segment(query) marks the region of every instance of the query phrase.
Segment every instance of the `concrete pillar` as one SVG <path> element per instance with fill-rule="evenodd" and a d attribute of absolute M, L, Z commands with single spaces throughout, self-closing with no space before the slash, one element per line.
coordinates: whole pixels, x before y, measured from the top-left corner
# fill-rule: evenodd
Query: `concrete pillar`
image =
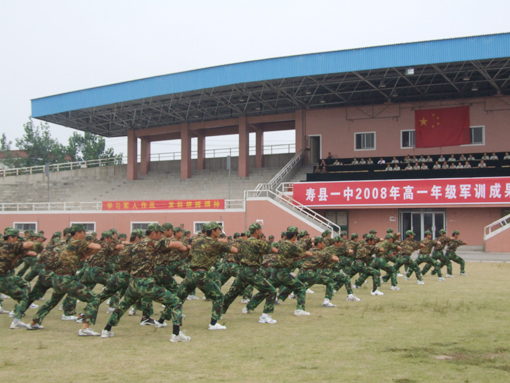
<path fill-rule="evenodd" d="M 264 132 L 262 128 L 257 127 L 256 130 L 256 168 L 262 168 L 263 166 L 263 156 L 264 136 Z"/>
<path fill-rule="evenodd" d="M 150 167 L 151 144 L 151 141 L 147 138 L 142 138 L 141 141 L 141 156 L 140 173 L 143 175 L 148 174 Z"/>
<path fill-rule="evenodd" d="M 239 119 L 238 129 L 239 131 L 239 154 L 238 177 L 248 177 L 249 173 L 249 133 L 246 116 L 240 116 Z"/>
<path fill-rule="evenodd" d="M 296 138 L 295 136 L 296 146 L 296 154 L 303 149 L 306 149 L 306 139 L 305 116 L 305 110 L 295 110 L 295 130 Z M 308 156 L 305 152 L 304 160 L 306 164 L 308 161 Z"/>
<path fill-rule="evenodd" d="M 137 180 L 137 170 L 138 166 L 137 161 L 137 138 L 135 135 L 135 130 L 129 130 L 127 135 L 128 139 L 127 167 L 127 180 Z"/>
<path fill-rule="evenodd" d="M 183 123 L 180 125 L 181 129 L 181 179 L 186 179 L 191 178 L 192 173 L 191 170 L 191 132 L 189 128 L 189 123 Z"/>
<path fill-rule="evenodd" d="M 205 135 L 204 135 L 200 133 L 196 133 L 198 134 L 197 141 L 197 152 L 198 150 L 197 157 L 197 170 L 201 170 L 205 169 Z"/>

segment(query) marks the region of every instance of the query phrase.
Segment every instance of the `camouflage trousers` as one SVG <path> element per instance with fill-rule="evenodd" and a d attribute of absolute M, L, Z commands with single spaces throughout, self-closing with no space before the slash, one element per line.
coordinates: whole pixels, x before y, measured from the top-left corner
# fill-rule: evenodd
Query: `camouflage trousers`
<path fill-rule="evenodd" d="M 278 287 L 283 286 L 289 288 L 289 292 L 285 298 L 292 292 L 296 295 L 297 301 L 297 310 L 305 310 L 306 292 L 306 287 L 297 277 L 293 277 L 287 270 L 283 269 L 276 269 L 269 281 L 274 287 Z"/>
<path fill-rule="evenodd" d="M 422 279 L 422 275 L 420 269 L 415 261 L 413 260 L 412 259 L 410 255 L 401 255 L 398 259 L 394 266 L 394 267 L 397 271 L 402 265 L 407 265 L 409 269 L 408 268 L 407 276 L 410 277 L 413 273 L 414 272 L 415 273 L 418 280 L 421 281 Z"/>
<path fill-rule="evenodd" d="M 52 282 L 54 274 L 46 270 L 42 269 L 39 274 L 39 278 L 33 287 L 28 296 L 28 303 L 27 308 L 36 300 L 44 296 L 49 289 L 53 287 Z M 76 299 L 71 297 L 67 295 L 63 303 L 64 315 L 69 316 L 76 314 Z"/>
<path fill-rule="evenodd" d="M 397 272 L 395 268 L 389 264 L 388 263 L 384 258 L 380 257 L 375 257 L 370 266 L 375 269 L 382 270 L 386 271 L 386 275 L 383 277 L 383 281 L 386 282 L 391 279 L 391 284 L 392 286 L 396 286 L 398 282 L 397 281 Z M 356 285 L 360 286 L 362 284 L 358 284 L 357 280 Z M 365 281 L 363 280 L 360 282 L 362 283 Z"/>
<path fill-rule="evenodd" d="M 365 280 L 370 276 L 372 276 L 373 282 L 373 287 L 372 291 L 375 291 L 381 285 L 380 276 L 380 271 L 369 266 L 365 265 L 365 263 L 359 259 L 354 261 L 351 265 L 349 269 L 350 272 L 347 274 L 351 279 L 356 273 L 360 273 L 360 278 L 365 275 Z M 360 286 L 357 283 L 356 286 Z"/>
<path fill-rule="evenodd" d="M 53 293 L 50 299 L 44 305 L 40 307 L 33 319 L 34 323 L 42 323 L 46 315 L 56 306 L 57 306 L 66 294 L 83 302 L 88 302 L 83 312 L 83 322 L 95 324 L 99 304 L 98 297 L 93 291 L 89 289 L 83 284 L 75 280 L 74 276 L 66 276 L 54 275 L 52 278 Z"/>
<path fill-rule="evenodd" d="M 236 278 L 242 266 L 235 263 L 229 262 L 224 262 L 220 271 L 220 287 L 222 286 L 232 277 Z M 242 299 L 252 299 L 253 290 L 254 288 L 252 284 L 248 284 L 242 294 Z"/>
<path fill-rule="evenodd" d="M 30 291 L 30 285 L 20 277 L 10 274 L 6 274 L 4 275 L 0 275 L 0 292 L 10 297 L 18 302 L 14 309 L 14 318 L 21 319 L 22 315 L 26 310 L 28 306 L 28 295 Z"/>
<path fill-rule="evenodd" d="M 424 254 L 419 254 L 417 259 L 415 261 L 418 266 L 423 263 L 427 263 L 426 267 L 428 266 L 427 270 L 425 272 L 425 268 L 422 271 L 423 276 L 430 268 L 430 267 L 434 267 L 434 271 L 438 274 L 439 277 L 442 277 L 441 268 L 439 263 L 428 255 Z M 405 275 L 410 278 L 410 273 L 408 272 L 409 275 Z"/>
<path fill-rule="evenodd" d="M 220 320 L 224 298 L 219 286 L 215 282 L 214 277 L 208 271 L 200 270 L 195 270 L 189 269 L 185 279 L 180 283 L 177 295 L 181 302 L 183 304 L 187 297 L 195 288 L 199 288 L 207 297 L 213 301 L 211 318 L 215 320 Z"/>
<path fill-rule="evenodd" d="M 37 257 L 26 257 L 21 260 L 23 264 L 23 267 L 18 271 L 16 275 L 22 277 L 37 261 Z"/>
<path fill-rule="evenodd" d="M 40 274 L 41 270 L 42 270 L 44 269 L 43 265 L 37 262 L 31 266 L 31 267 L 29 271 L 24 277 L 25 280 L 29 282 L 30 282 L 36 277 Z"/>
<path fill-rule="evenodd" d="M 113 326 L 117 326 L 121 318 L 128 309 L 138 300 L 146 298 L 163 304 L 165 307 L 161 317 L 166 320 L 171 319 L 174 325 L 182 325 L 182 306 L 174 293 L 162 287 L 157 285 L 154 278 L 140 278 L 132 277 L 130 281 L 123 300 L 112 314 L 108 322 L 109 325 Z"/>
<path fill-rule="evenodd" d="M 327 277 L 331 279 L 335 282 L 334 289 L 330 290 L 329 286 L 326 287 L 326 294 L 325 298 L 332 299 L 335 290 L 338 291 L 344 285 L 348 294 L 353 294 L 351 282 L 349 276 L 342 272 L 338 270 L 332 269 L 322 269 L 317 272 L 322 275 Z"/>
<path fill-rule="evenodd" d="M 169 266 L 157 266 L 155 270 L 154 276 L 156 284 L 167 289 L 175 294 L 178 289 L 178 285 L 173 277 L 173 268 Z"/>
<path fill-rule="evenodd" d="M 317 270 L 306 270 L 300 269 L 297 279 L 303 283 L 305 287 L 305 289 L 314 285 L 315 284 L 321 284 L 327 286 L 326 293 L 326 298 L 332 299 L 333 295 L 333 291 L 335 286 L 335 281 L 332 279 L 317 272 Z M 285 301 L 292 291 L 287 285 L 279 292 L 278 299 L 282 301 Z M 330 296 L 327 295 L 329 289 Z M 305 305 L 303 301 L 303 311 Z"/>
<path fill-rule="evenodd" d="M 450 262 L 447 266 L 447 272 L 450 276 L 453 273 L 452 262 L 458 263 L 460 266 L 460 271 L 461 273 L 465 273 L 465 263 L 464 259 L 460 257 L 454 252 L 447 252 L 446 256 L 447 256 L 450 261 Z"/>
<path fill-rule="evenodd" d="M 92 290 L 98 283 L 106 286 L 109 278 L 109 274 L 107 274 L 103 268 L 97 267 L 92 267 L 88 266 L 83 270 L 83 274 L 81 275 L 80 282 L 88 288 Z"/>
<path fill-rule="evenodd" d="M 246 307 L 250 310 L 254 310 L 265 298 L 265 303 L 263 313 L 269 314 L 273 313 L 276 294 L 276 290 L 259 272 L 259 267 L 255 267 L 239 266 L 239 271 L 234 282 L 225 296 L 223 305 L 222 312 L 226 313 L 229 307 L 235 299 L 245 291 L 248 286 L 255 287 L 258 291 L 258 293 L 254 295 Z"/>
<path fill-rule="evenodd" d="M 439 263 L 440 267 L 441 268 L 445 266 L 450 266 L 451 268 L 451 262 L 449 258 L 445 255 L 443 251 L 433 251 L 431 258 L 435 260 Z M 424 275 L 429 271 L 432 266 L 428 264 L 423 268 L 422 273 L 422 275 Z M 433 270 L 432 275 L 434 275 L 435 274 Z"/>
<path fill-rule="evenodd" d="M 170 263 L 169 267 L 171 271 L 173 276 L 177 275 L 181 278 L 184 279 L 186 276 L 187 272 L 189 269 L 189 267 L 181 261 L 176 261 L 171 263 Z M 195 295 L 196 294 L 196 290 L 194 289 L 191 293 L 191 295 Z"/>

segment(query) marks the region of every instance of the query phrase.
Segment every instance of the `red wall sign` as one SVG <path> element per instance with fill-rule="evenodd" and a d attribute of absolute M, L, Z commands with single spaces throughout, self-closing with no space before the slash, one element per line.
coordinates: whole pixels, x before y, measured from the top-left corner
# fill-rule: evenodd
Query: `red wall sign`
<path fill-rule="evenodd" d="M 293 198 L 302 204 L 310 207 L 333 206 L 366 206 L 389 205 L 426 205 L 485 204 L 510 204 L 510 177 L 493 177 L 489 178 L 464 178 L 399 180 L 361 181 L 313 182 L 293 183 Z"/>
<path fill-rule="evenodd" d="M 209 200 L 163 200 L 131 201 L 103 201 L 103 211 L 110 210 L 182 210 L 209 209 L 225 209 L 225 201 L 222 199 L 211 199 Z"/>

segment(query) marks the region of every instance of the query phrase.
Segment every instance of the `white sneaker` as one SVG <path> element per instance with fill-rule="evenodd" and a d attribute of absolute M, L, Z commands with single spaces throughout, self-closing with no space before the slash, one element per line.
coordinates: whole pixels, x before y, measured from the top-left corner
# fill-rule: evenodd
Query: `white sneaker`
<path fill-rule="evenodd" d="M 1 298 L 4 299 L 10 299 L 12 298 L 2 293 L 0 293 Z"/>
<path fill-rule="evenodd" d="M 295 297 L 294 293 L 291 293 L 288 297 L 288 299 L 296 299 L 296 295 Z"/>
<path fill-rule="evenodd" d="M 27 330 L 37 330 L 44 329 L 44 326 L 41 325 L 36 323 L 36 324 L 31 325 L 30 323 L 26 325 Z"/>
<path fill-rule="evenodd" d="M 58 311 L 59 309 L 59 311 L 63 311 L 63 304 L 60 304 L 59 307 Z"/>
<path fill-rule="evenodd" d="M 403 274 L 399 273 L 397 273 L 397 277 L 403 277 Z"/>
<path fill-rule="evenodd" d="M 263 323 L 272 324 L 277 323 L 277 321 L 273 319 L 268 315 L 267 314 L 265 315 L 263 314 L 259 319 L 259 323 Z"/>
<path fill-rule="evenodd" d="M 220 325 L 222 324 L 217 323 L 214 325 L 209 324 L 208 330 L 225 330 L 228 328 L 225 326 Z"/>
<path fill-rule="evenodd" d="M 136 309 L 132 307 L 131 307 L 128 312 L 128 315 L 131 316 L 135 316 L 137 313 Z"/>
<path fill-rule="evenodd" d="M 354 289 L 359 289 L 360 287 L 355 284 L 351 287 Z"/>
<path fill-rule="evenodd" d="M 78 317 L 78 319 L 76 319 L 76 323 L 80 323 L 80 324 L 84 323 L 83 320 L 83 318 L 82 317 Z"/>
<path fill-rule="evenodd" d="M 327 307 L 329 308 L 334 307 L 338 307 L 330 302 L 324 302 L 322 306 L 323 307 Z"/>
<path fill-rule="evenodd" d="M 405 279 L 406 281 L 409 280 L 409 277 L 406 276 Z"/>
<path fill-rule="evenodd" d="M 205 296 L 201 299 L 204 301 L 211 301 L 211 299 L 210 299 Z"/>
<path fill-rule="evenodd" d="M 163 328 L 168 326 L 166 322 L 160 323 L 157 321 L 155 323 L 155 327 L 158 328 Z"/>
<path fill-rule="evenodd" d="M 469 276 L 465 273 L 462 273 L 459 275 L 464 276 Z"/>
<path fill-rule="evenodd" d="M 333 293 L 337 293 L 337 290 L 333 290 Z"/>
<path fill-rule="evenodd" d="M 446 274 L 446 278 L 454 278 L 454 276 L 449 274 Z"/>
<path fill-rule="evenodd" d="M 61 320 L 66 321 L 75 321 L 79 318 L 77 317 L 72 315 L 68 316 L 67 317 L 64 313 L 61 317 Z"/>
<path fill-rule="evenodd" d="M 12 322 L 10 326 L 10 329 L 17 329 L 26 328 L 27 326 L 26 324 L 20 321 L 20 320 L 15 318 Z"/>
<path fill-rule="evenodd" d="M 10 311 L 9 313 L 9 317 L 12 318 L 14 318 L 15 314 L 14 311 Z"/>
<path fill-rule="evenodd" d="M 113 331 L 103 330 L 102 330 L 101 334 L 101 338 L 105 338 L 114 337 L 114 335 Z"/>
<path fill-rule="evenodd" d="M 109 307 L 106 311 L 107 314 L 113 313 L 115 310 L 115 308 L 113 307 Z"/>
<path fill-rule="evenodd" d="M 249 314 L 253 311 L 250 310 L 246 307 L 245 306 L 242 310 L 242 314 Z"/>
<path fill-rule="evenodd" d="M 166 308 L 166 306 L 162 304 L 161 308 L 162 306 L 162 308 Z"/>
<path fill-rule="evenodd" d="M 310 313 L 303 310 L 301 310 L 297 309 L 296 311 L 295 309 L 294 315 L 297 316 L 309 316 L 310 314 Z"/>
<path fill-rule="evenodd" d="M 172 334 L 171 339 L 170 337 L 170 342 L 174 343 L 179 342 L 187 342 L 191 340 L 191 337 L 185 335 L 181 332 L 180 331 L 179 335 Z"/>
<path fill-rule="evenodd" d="M 391 290 L 395 291 L 399 291 L 401 289 L 397 286 L 391 286 Z"/>
<path fill-rule="evenodd" d="M 423 281 L 418 280 L 417 284 L 419 285 L 423 285 L 426 283 Z"/>
<path fill-rule="evenodd" d="M 440 278 L 439 276 L 438 281 L 445 281 L 445 278 L 441 277 Z"/>
<path fill-rule="evenodd" d="M 31 309 L 37 309 L 39 306 L 35 304 L 32 303 L 28 308 Z"/>
<path fill-rule="evenodd" d="M 109 298 L 105 303 L 108 305 L 110 305 L 110 299 L 112 298 Z M 103 329 L 103 331 L 104 331 L 104 330 Z"/>
<path fill-rule="evenodd" d="M 375 296 L 379 295 L 381 296 L 385 294 L 381 292 L 377 289 L 376 290 L 371 292 L 371 295 Z"/>
<path fill-rule="evenodd" d="M 91 328 L 88 328 L 84 329 L 80 329 L 78 335 L 81 336 L 100 336 L 101 334 L 92 330 Z"/>
<path fill-rule="evenodd" d="M 7 314 L 11 313 L 9 311 L 4 309 L 0 306 L 0 314 Z"/>
<path fill-rule="evenodd" d="M 199 298 L 193 295 L 188 295 L 187 300 L 199 300 Z"/>
<path fill-rule="evenodd" d="M 241 299 L 240 303 L 243 304 L 248 304 L 250 301 L 250 299 Z"/>
<path fill-rule="evenodd" d="M 308 288 L 306 291 L 307 294 L 314 294 L 314 290 L 313 292 L 312 290 Z"/>
<path fill-rule="evenodd" d="M 355 301 L 357 302 L 361 300 L 353 294 L 349 294 L 346 299 L 346 301 Z"/>

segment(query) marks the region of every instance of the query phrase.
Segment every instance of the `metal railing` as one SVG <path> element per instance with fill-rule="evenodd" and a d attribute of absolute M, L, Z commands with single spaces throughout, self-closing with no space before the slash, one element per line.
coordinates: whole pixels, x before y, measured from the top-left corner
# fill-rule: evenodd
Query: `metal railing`
<path fill-rule="evenodd" d="M 103 166 L 108 166 L 121 164 L 121 159 L 117 158 L 108 158 L 106 159 L 98 159 L 86 161 L 66 162 L 67 163 L 51 164 L 49 166 L 49 171 L 52 172 L 66 171 L 87 168 L 91 168 Z M 14 176 L 45 173 L 45 165 L 38 165 L 36 166 L 19 168 L 5 169 L 0 169 L 0 177 Z"/>
<path fill-rule="evenodd" d="M 276 189 L 280 183 L 284 178 L 286 176 L 291 172 L 294 167 L 300 163 L 304 155 L 304 149 L 297 153 L 268 183 L 262 183 L 257 185 L 256 190 L 276 190 Z"/>
<path fill-rule="evenodd" d="M 510 222 L 510 214 L 503 217 L 498 220 L 493 222 L 485 227 L 484 230 L 484 240 L 486 240 L 492 237 L 505 230 L 510 228 L 508 225 Z"/>

